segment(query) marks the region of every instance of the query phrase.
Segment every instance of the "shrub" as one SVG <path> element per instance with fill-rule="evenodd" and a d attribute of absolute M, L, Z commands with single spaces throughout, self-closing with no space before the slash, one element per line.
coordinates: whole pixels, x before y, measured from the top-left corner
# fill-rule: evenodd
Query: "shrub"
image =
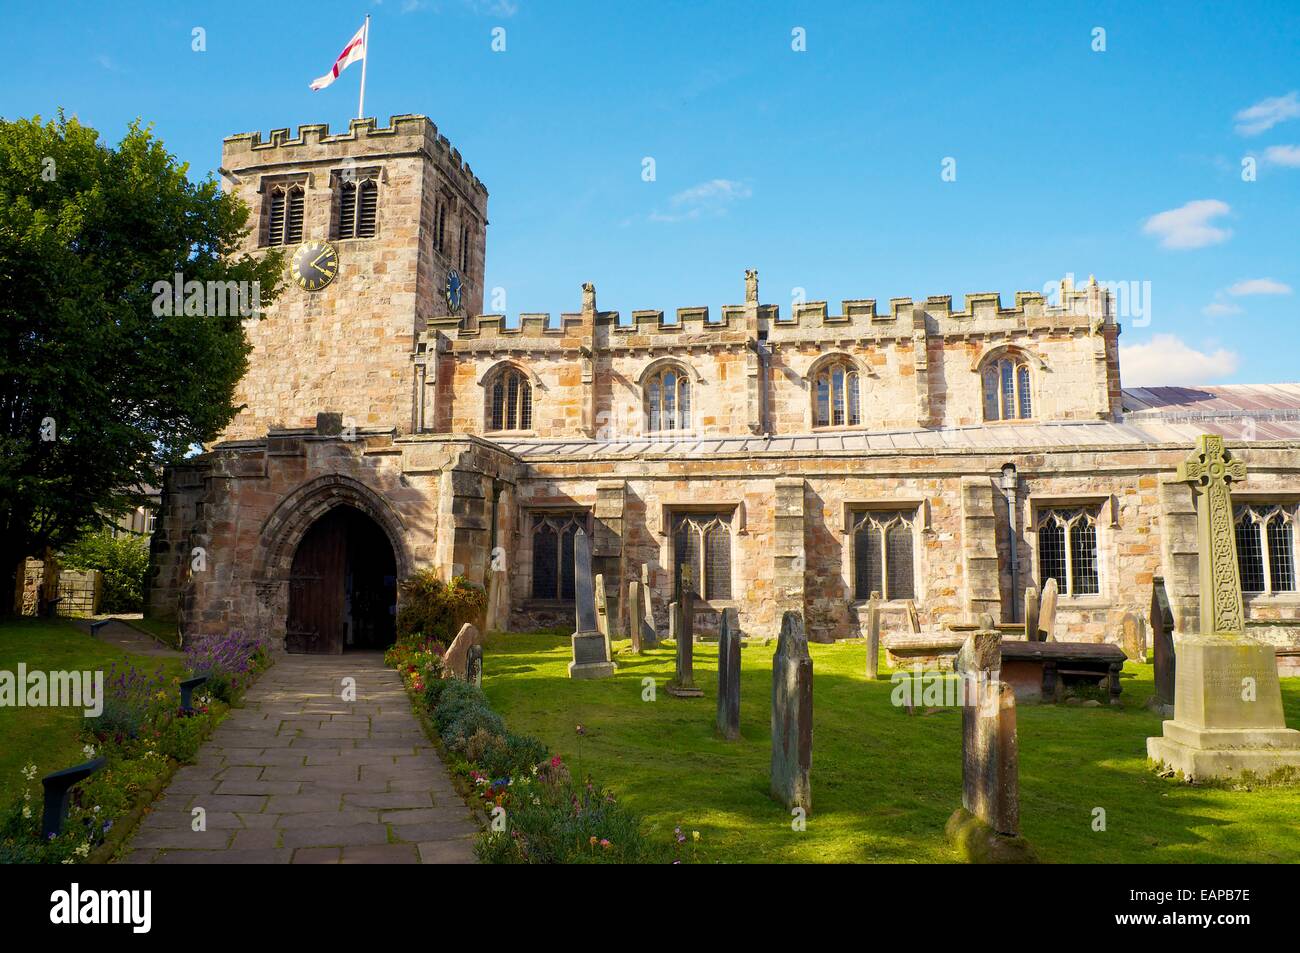
<path fill-rule="evenodd" d="M 431 568 L 417 572 L 401 583 L 402 597 L 396 623 L 398 640 L 436 640 L 448 645 L 463 625 L 481 620 L 486 609 L 487 597 L 483 588 L 469 582 L 462 576 L 455 577 L 448 583 L 444 583 Z"/>
<path fill-rule="evenodd" d="M 118 741 L 137 738 L 160 719 L 168 708 L 167 695 L 167 681 L 160 666 L 151 676 L 126 663 L 120 670 L 115 662 L 106 674 L 103 707 L 99 716 L 83 716 L 83 730 L 101 740 L 111 739 Z"/>
<path fill-rule="evenodd" d="M 149 561 L 149 546 L 146 538 L 132 534 L 114 537 L 111 530 L 105 528 L 82 536 L 60 555 L 60 560 L 68 568 L 80 571 L 99 570 L 103 575 L 103 589 L 99 611 L 106 613 L 129 613 L 142 611 Z"/>
<path fill-rule="evenodd" d="M 191 675 L 206 675 L 208 680 L 203 687 L 213 697 L 229 705 L 237 704 L 254 675 L 268 664 L 270 656 L 265 640 L 236 631 L 223 634 L 199 636 L 186 646 L 186 666 Z"/>
<path fill-rule="evenodd" d="M 488 776 L 496 778 L 525 775 L 546 759 L 547 750 L 541 740 L 508 732 L 504 738 L 496 737 L 494 743 L 486 746 L 480 757 L 470 757 L 468 749 L 466 755 L 467 759 L 480 765 Z"/>

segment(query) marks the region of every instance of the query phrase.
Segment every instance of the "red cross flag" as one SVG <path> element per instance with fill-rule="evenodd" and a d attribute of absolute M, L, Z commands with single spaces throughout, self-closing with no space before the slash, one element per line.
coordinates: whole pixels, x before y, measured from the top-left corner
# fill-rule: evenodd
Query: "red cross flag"
<path fill-rule="evenodd" d="M 345 68 L 359 60 L 362 64 L 361 97 L 358 114 L 358 118 L 362 118 L 364 102 L 364 93 L 368 38 L 369 16 L 367 15 L 365 23 L 344 47 L 329 72 L 310 83 L 310 88 L 316 92 L 331 85 Z"/>

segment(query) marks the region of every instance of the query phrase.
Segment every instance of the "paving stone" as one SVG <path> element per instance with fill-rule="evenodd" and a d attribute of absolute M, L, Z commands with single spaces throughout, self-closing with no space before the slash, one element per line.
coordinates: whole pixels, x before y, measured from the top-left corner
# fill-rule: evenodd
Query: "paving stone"
<path fill-rule="evenodd" d="M 377 794 L 343 794 L 344 805 L 360 807 L 387 808 L 406 808 L 429 807 L 432 803 L 431 796 L 426 793 L 416 791 L 412 792 L 396 792 Z"/>
<path fill-rule="evenodd" d="M 233 781 L 221 781 L 215 793 L 219 795 L 276 795 L 297 794 L 301 790 L 302 784 L 296 781 L 276 781 L 256 780 L 250 781 L 237 780 Z"/>
<path fill-rule="evenodd" d="M 339 863 L 342 848 L 334 847 L 307 847 L 294 850 L 291 863 L 296 864 L 335 864 Z"/>
<path fill-rule="evenodd" d="M 343 848 L 341 864 L 415 864 L 421 862 L 414 844 L 383 844 L 372 846 L 352 846 Z"/>
<path fill-rule="evenodd" d="M 232 831 L 227 829 L 211 829 L 203 831 L 194 831 L 187 828 L 162 828 L 158 829 L 142 829 L 132 840 L 132 848 L 148 848 L 219 849 L 227 846 L 232 836 Z"/>
<path fill-rule="evenodd" d="M 279 815 L 278 827 L 286 829 L 352 825 L 367 823 L 380 824 L 379 810 L 353 809 L 319 812 L 310 812 Z"/>
<path fill-rule="evenodd" d="M 154 863 L 159 864 L 198 864 L 207 865 L 230 864 L 286 864 L 290 862 L 292 852 L 285 849 L 265 849 L 261 850 L 177 850 L 161 853 Z"/>
<path fill-rule="evenodd" d="M 421 862 L 425 864 L 468 864 L 477 863 L 473 852 L 472 841 L 469 837 L 455 840 L 424 842 L 417 845 Z"/>
<path fill-rule="evenodd" d="M 280 831 L 276 829 L 264 829 L 260 830 L 244 830 L 236 831 L 230 845 L 231 850 L 269 849 L 279 847 Z"/>
<path fill-rule="evenodd" d="M 282 844 L 287 847 L 326 846 L 364 846 L 388 843 L 388 831 L 385 825 L 373 823 L 364 823 L 333 826 L 282 830 Z"/>
<path fill-rule="evenodd" d="M 458 821 L 453 820 L 409 825 L 393 824 L 392 829 L 394 837 L 400 841 L 409 842 L 426 842 L 470 836 L 478 833 L 478 827 L 466 819 Z"/>

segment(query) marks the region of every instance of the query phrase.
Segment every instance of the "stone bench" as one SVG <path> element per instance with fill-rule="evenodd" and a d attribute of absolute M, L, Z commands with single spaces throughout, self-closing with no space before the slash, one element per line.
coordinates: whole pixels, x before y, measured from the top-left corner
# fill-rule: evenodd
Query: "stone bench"
<path fill-rule="evenodd" d="M 954 658 L 970 634 L 978 629 L 978 625 L 966 623 L 951 623 L 939 632 L 899 633 L 882 636 L 882 643 L 886 649 L 889 665 L 895 668 L 904 667 L 909 668 L 918 663 L 928 669 L 951 670 Z M 996 625 L 1004 642 L 1015 640 L 1024 641 L 1024 624 L 1007 623 Z"/>
<path fill-rule="evenodd" d="M 1125 652 L 1118 646 L 1110 644 L 1051 642 L 1005 642 L 1001 644 L 1001 679 L 1012 685 L 1017 701 L 1036 701 L 1053 702 L 1057 700 L 1058 684 L 1062 681 L 1090 681 L 1095 684 L 1108 683 L 1111 704 L 1117 704 L 1121 689 L 1119 675 L 1126 660 Z"/>

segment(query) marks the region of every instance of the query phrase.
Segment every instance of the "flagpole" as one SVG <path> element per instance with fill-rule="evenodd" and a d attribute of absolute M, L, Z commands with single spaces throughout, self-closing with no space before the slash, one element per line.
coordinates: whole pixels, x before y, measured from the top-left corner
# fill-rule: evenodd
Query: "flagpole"
<path fill-rule="evenodd" d="M 358 119 L 364 118 L 364 106 L 366 75 L 366 71 L 368 60 L 370 15 L 368 13 L 365 18 L 363 45 L 363 63 L 361 79 L 359 104 L 358 111 Z"/>

